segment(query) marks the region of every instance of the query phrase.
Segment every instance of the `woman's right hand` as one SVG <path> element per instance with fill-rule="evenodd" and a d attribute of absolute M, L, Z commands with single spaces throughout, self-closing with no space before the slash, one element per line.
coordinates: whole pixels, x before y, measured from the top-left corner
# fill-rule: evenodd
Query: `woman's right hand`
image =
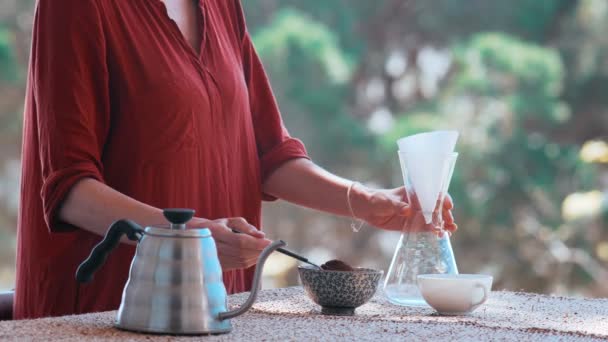
<path fill-rule="evenodd" d="M 255 265 L 258 257 L 262 250 L 273 241 L 265 238 L 265 234 L 252 225 L 247 222 L 244 218 L 237 217 L 235 218 L 225 218 L 213 220 L 209 220 L 201 218 L 193 218 L 188 224 L 188 226 L 200 228 L 208 228 L 211 232 L 217 246 L 218 256 L 223 270 L 246 268 Z M 239 232 L 244 234 L 233 233 L 233 229 Z"/>

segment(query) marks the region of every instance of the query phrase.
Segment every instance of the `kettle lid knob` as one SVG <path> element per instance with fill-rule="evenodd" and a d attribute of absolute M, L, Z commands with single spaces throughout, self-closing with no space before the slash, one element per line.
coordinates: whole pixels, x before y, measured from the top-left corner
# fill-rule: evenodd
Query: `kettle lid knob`
<path fill-rule="evenodd" d="M 194 217 L 195 210 L 191 209 L 179 208 L 173 208 L 169 209 L 164 209 L 163 214 L 168 221 L 171 222 L 171 229 L 186 229 L 185 224 Z"/>

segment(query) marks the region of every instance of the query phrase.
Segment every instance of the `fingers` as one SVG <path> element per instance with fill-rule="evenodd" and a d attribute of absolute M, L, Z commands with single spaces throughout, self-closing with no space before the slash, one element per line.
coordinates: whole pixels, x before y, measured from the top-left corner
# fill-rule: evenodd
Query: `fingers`
<path fill-rule="evenodd" d="M 254 253 L 242 253 L 242 250 L 239 250 L 230 245 L 220 242 L 217 246 L 219 251 L 218 256 L 223 270 L 237 269 L 246 268 L 250 267 L 256 264 L 259 254 L 259 250 Z"/>
<path fill-rule="evenodd" d="M 453 229 L 451 228 L 456 227 L 455 220 L 453 214 L 451 210 L 446 210 L 448 211 L 443 211 L 442 218 L 443 218 L 444 228 L 450 230 L 455 230 L 455 228 Z"/>
<path fill-rule="evenodd" d="M 451 196 L 448 194 L 445 195 L 444 201 L 443 210 L 452 210 L 454 206 L 453 203 Z"/>
<path fill-rule="evenodd" d="M 444 211 L 442 217 L 443 215 L 443 219 L 446 224 L 453 224 L 455 220 L 454 219 L 454 215 L 453 217 L 452 211 Z"/>
<path fill-rule="evenodd" d="M 446 222 L 445 229 L 450 232 L 454 232 L 458 229 L 458 225 L 455 223 L 447 224 Z"/>
<path fill-rule="evenodd" d="M 258 253 L 249 255 L 237 254 L 218 253 L 218 257 L 219 257 L 222 268 L 224 271 L 232 269 L 238 269 L 247 268 L 252 266 L 256 264 L 259 256 L 259 251 Z M 226 245 L 222 244 L 218 244 L 218 250 L 224 250 L 229 251 L 230 247 Z"/>
<path fill-rule="evenodd" d="M 401 187 L 390 190 L 382 190 L 374 191 L 368 203 L 369 219 L 367 219 L 368 223 L 374 226 L 388 230 L 402 230 L 406 226 L 415 231 L 424 231 L 428 229 L 437 229 L 425 222 L 415 193 L 408 193 L 405 187 Z M 446 193 L 442 202 L 439 198 L 437 204 L 443 203 L 441 214 L 443 218 L 442 226 L 449 233 L 453 232 L 457 229 L 452 212 L 454 206 L 453 201 L 450 195 Z M 411 219 L 406 225 L 404 219 Z M 435 210 L 441 210 L 437 206 Z M 439 215 L 439 212 L 434 213 Z"/>
<path fill-rule="evenodd" d="M 244 250 L 251 250 L 259 252 L 272 243 L 272 241 L 268 239 L 264 238 L 256 238 L 248 235 L 240 234 L 234 234 L 237 235 L 236 243 L 236 246 Z"/>
<path fill-rule="evenodd" d="M 406 188 L 403 186 L 395 189 L 394 189 L 399 197 L 400 198 L 404 201 L 408 200 L 407 199 L 407 195 Z"/>
<path fill-rule="evenodd" d="M 386 197 L 391 203 L 395 211 L 398 216 L 409 216 L 411 212 L 411 208 L 407 200 L 407 195 L 405 187 L 400 187 L 393 190 L 393 194 L 397 194 L 396 198 L 399 200 L 395 200 L 395 196 Z"/>
<path fill-rule="evenodd" d="M 216 241 L 224 243 L 238 249 L 260 251 L 273 241 L 263 238 L 264 234 L 260 232 L 254 227 L 250 225 L 243 219 L 238 218 L 236 219 L 225 219 L 213 221 L 209 226 Z M 233 228 L 242 233 L 242 234 L 233 233 Z M 250 232 L 253 235 L 249 235 Z"/>
<path fill-rule="evenodd" d="M 243 218 L 238 217 L 236 218 L 227 218 L 214 220 L 210 220 L 195 218 L 196 222 L 196 226 L 204 226 L 210 230 L 217 246 L 218 255 L 223 270 L 247 268 L 256 264 L 259 255 L 262 250 L 273 241 L 265 238 L 265 234 L 249 223 Z M 235 231 L 239 231 L 238 235 Z"/>
<path fill-rule="evenodd" d="M 403 216 L 405 217 L 410 216 L 411 212 L 411 208 L 407 203 L 398 201 L 391 201 L 391 204 L 393 208 L 393 212 L 394 212 L 399 216 Z"/>
<path fill-rule="evenodd" d="M 445 227 L 444 227 L 449 233 L 456 231 L 458 227 L 456 223 L 455 222 L 454 217 L 452 213 L 452 209 L 454 208 L 453 200 L 449 194 L 446 194 L 444 201 L 443 210 L 443 217 L 445 221 Z"/>
<path fill-rule="evenodd" d="M 259 230 L 255 227 L 247 222 L 243 217 L 239 217 L 237 218 L 231 218 L 227 219 L 227 226 L 232 229 L 234 229 L 241 233 L 247 234 L 257 238 L 264 238 L 266 234 Z"/>
<path fill-rule="evenodd" d="M 216 240 L 228 245 L 238 250 L 251 251 L 260 251 L 273 241 L 263 238 L 254 237 L 250 235 L 244 234 L 238 234 L 234 233 L 231 229 L 225 226 L 223 229 L 218 229 L 212 232 L 213 236 Z"/>
<path fill-rule="evenodd" d="M 453 215 L 451 211 L 444 211 L 443 215 L 444 221 L 444 227 L 447 231 L 452 232 L 456 231 L 457 229 L 457 225 L 455 222 Z"/>
<path fill-rule="evenodd" d="M 255 265 L 258 257 L 261 251 L 273 241 L 263 238 L 264 235 L 259 233 L 256 228 L 248 224 L 244 219 L 238 218 L 216 220 L 210 227 L 213 236 L 217 244 L 218 254 L 223 270 L 246 268 Z M 243 233 L 234 233 L 233 229 Z M 253 236 L 254 234 L 261 237 Z"/>

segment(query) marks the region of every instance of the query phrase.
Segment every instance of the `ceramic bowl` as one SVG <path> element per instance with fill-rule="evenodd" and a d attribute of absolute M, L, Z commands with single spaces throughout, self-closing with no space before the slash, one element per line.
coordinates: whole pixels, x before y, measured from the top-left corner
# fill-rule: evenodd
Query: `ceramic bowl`
<path fill-rule="evenodd" d="M 314 302 L 322 307 L 321 313 L 331 315 L 354 315 L 356 308 L 366 303 L 376 292 L 378 285 L 383 274 L 383 270 L 378 270 L 363 268 L 358 268 L 353 271 L 327 271 L 314 268 L 310 266 L 300 266 L 298 269 L 301 281 L 307 296 Z"/>

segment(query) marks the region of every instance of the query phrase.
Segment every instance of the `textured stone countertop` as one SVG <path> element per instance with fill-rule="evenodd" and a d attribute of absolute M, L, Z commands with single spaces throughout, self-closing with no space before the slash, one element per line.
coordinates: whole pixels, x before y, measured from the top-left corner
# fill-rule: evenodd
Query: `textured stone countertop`
<path fill-rule="evenodd" d="M 432 309 L 399 307 L 388 303 L 379 292 L 371 301 L 357 309 L 356 315 L 350 317 L 321 315 L 318 307 L 306 297 L 301 287 L 287 288 L 262 291 L 257 302 L 249 312 L 232 320 L 233 332 L 223 335 L 186 337 L 140 334 L 118 330 L 113 327 L 116 312 L 108 312 L 32 320 L 0 322 L 0 340 L 37 341 L 94 341 L 109 340 L 132 341 L 235 341 L 280 341 L 291 340 L 314 341 L 352 340 L 363 341 L 423 340 L 460 341 L 494 341 L 498 340 L 531 341 L 563 340 L 572 341 L 608 341 L 608 299 L 585 299 L 545 296 L 527 293 L 493 292 L 487 302 L 470 315 L 458 317 L 435 316 Z M 231 306 L 242 303 L 248 294 L 240 294 L 229 297 Z"/>

